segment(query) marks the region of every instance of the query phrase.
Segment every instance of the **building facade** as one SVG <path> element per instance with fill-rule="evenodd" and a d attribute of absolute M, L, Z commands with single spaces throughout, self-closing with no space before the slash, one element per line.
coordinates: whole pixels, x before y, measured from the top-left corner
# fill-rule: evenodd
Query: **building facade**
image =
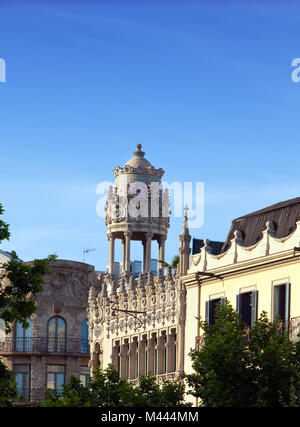
<path fill-rule="evenodd" d="M 160 260 L 164 260 L 164 245 L 168 223 L 162 221 L 163 227 L 159 228 L 161 218 L 150 218 L 111 215 L 110 203 L 117 211 L 119 199 L 118 179 L 124 178 L 127 185 L 140 179 L 150 185 L 151 181 L 146 178 L 156 171 L 149 162 L 144 160 L 144 154 L 139 147 L 133 158 L 122 168 L 115 168 L 116 186 L 110 189 L 106 221 L 109 242 L 110 266 L 114 261 L 114 240 L 119 237 L 124 242 L 122 276 L 118 280 L 111 274 L 113 267 L 109 268 L 108 273 L 101 276 L 101 286 L 91 288 L 89 298 L 89 334 L 91 349 L 91 370 L 97 365 L 104 367 L 113 362 L 121 376 L 135 382 L 139 376 L 149 374 L 157 376 L 158 380 L 164 378 L 177 378 L 184 374 L 192 373 L 191 349 L 199 348 L 203 342 L 199 319 L 213 323 L 217 304 L 227 300 L 240 314 L 247 327 L 251 328 L 262 311 L 267 312 L 269 319 L 274 320 L 279 316 L 281 320 L 281 328 L 288 331 L 291 339 L 297 339 L 300 326 L 300 198 L 282 202 L 233 220 L 226 242 L 214 242 L 194 239 L 192 256 L 190 246 L 191 238 L 188 227 L 187 208 L 185 212 L 182 232 L 179 237 L 179 262 L 175 272 L 169 267 L 166 273 L 160 268 L 156 278 L 150 272 L 151 242 L 156 239 L 160 246 Z M 144 246 L 143 273 L 136 279 L 130 272 L 130 239 L 141 240 Z M 128 196 L 126 203 L 131 202 Z"/>
<path fill-rule="evenodd" d="M 214 253 L 212 244 L 208 239 L 204 240 L 200 252 L 192 255 L 190 261 L 190 267 L 186 275 L 182 278 L 186 291 L 186 307 L 187 317 L 185 333 L 185 359 L 184 364 L 186 373 L 192 373 L 192 363 L 188 353 L 190 348 L 199 348 L 202 343 L 202 332 L 196 319 L 206 320 L 210 324 L 214 322 L 216 304 L 226 300 L 234 307 L 241 316 L 248 329 L 252 326 L 262 312 L 266 312 L 270 320 L 281 319 L 280 328 L 287 330 L 291 339 L 298 340 L 297 335 L 300 331 L 300 225 L 299 217 L 300 213 L 300 197 L 268 207 L 256 212 L 234 220 L 228 236 L 219 253 Z"/>
<path fill-rule="evenodd" d="M 267 312 L 270 320 L 281 319 L 280 327 L 288 332 L 291 339 L 296 340 L 300 327 L 300 198 L 285 201 L 233 220 L 226 242 L 194 239 L 191 252 L 191 238 L 188 226 L 188 208 L 185 209 L 182 231 L 179 237 L 179 261 L 176 271 L 169 266 L 158 268 L 157 275 L 153 274 L 154 265 L 151 254 L 154 243 L 158 245 L 159 261 L 165 259 L 165 247 L 170 221 L 170 204 L 168 190 L 162 190 L 161 183 L 163 169 L 156 169 L 146 158 L 139 144 L 131 159 L 123 166 L 114 168 L 115 184 L 108 190 L 106 219 L 109 259 L 107 272 L 96 272 L 91 265 L 72 261 L 59 260 L 51 265 L 52 275 L 46 278 L 43 292 L 36 296 L 37 310 L 28 321 L 30 326 L 25 330 L 17 323 L 7 337 L 0 328 L 0 358 L 15 372 L 20 394 L 33 403 L 42 399 L 45 388 L 60 388 L 70 374 L 80 377 L 83 383 L 96 366 L 106 367 L 112 362 L 120 376 L 134 382 L 142 375 L 156 375 L 158 380 L 179 378 L 184 374 L 192 373 L 191 349 L 200 348 L 203 342 L 199 319 L 214 323 L 216 305 L 227 300 L 240 314 L 247 328 L 251 328 L 262 311 Z M 142 262 L 131 262 L 130 255 L 132 241 L 140 242 Z M 115 262 L 115 245 L 117 238 L 123 243 L 122 263 Z M 0 251 L 0 265 L 10 259 L 10 254 Z"/>
<path fill-rule="evenodd" d="M 37 402 L 43 399 L 45 389 L 56 387 L 59 391 L 69 375 L 74 375 L 81 378 L 83 384 L 89 375 L 89 366 L 90 355 L 88 339 L 88 331 L 87 310 L 89 289 L 97 281 L 93 267 L 87 264 L 73 261 L 58 260 L 50 265 L 52 275 L 46 276 L 43 286 L 43 291 L 35 297 L 37 308 L 36 312 L 28 319 L 29 327 L 25 330 L 19 322 L 14 324 L 12 332 L 8 335 L 2 334 L 0 344 L 0 357 L 7 367 L 15 373 L 19 393 L 26 402 Z"/>
<path fill-rule="evenodd" d="M 169 222 L 169 202 L 167 190 L 163 191 L 159 186 L 153 194 L 152 183 L 159 185 L 164 171 L 153 167 L 149 161 L 145 159 L 139 144 L 133 158 L 125 164 L 123 168 L 117 167 L 114 170 L 116 178 L 114 187 L 109 190 L 108 194 L 106 223 L 109 243 L 110 266 L 107 274 L 101 276 L 101 286 L 91 288 L 89 298 L 89 333 L 91 349 L 91 369 L 100 364 L 104 368 L 113 362 L 121 377 L 134 381 L 140 376 L 150 374 L 155 375 L 159 378 L 175 378 L 184 372 L 184 357 L 185 293 L 179 274 L 173 274 L 171 267 L 159 269 L 156 277 L 151 270 L 151 245 L 157 241 L 159 248 L 159 260 L 164 260 L 165 244 Z M 142 271 L 137 278 L 130 271 L 130 240 L 136 240 L 142 242 L 143 260 Z M 121 239 L 123 244 L 123 271 L 120 279 L 113 276 L 114 250 L 114 243 L 117 238 Z M 190 239 L 185 221 L 182 236 L 181 272 L 186 274 L 188 263 L 186 241 Z M 146 185 L 146 207 L 137 196 L 145 190 Z M 136 205 L 136 215 L 130 215 L 130 202 Z M 121 196 L 123 200 L 124 215 L 119 215 Z M 154 203 L 157 204 L 157 216 L 151 215 Z M 125 183 L 125 188 L 120 186 L 120 182 Z M 132 193 L 136 197 L 133 202 Z M 133 185 L 134 193 L 130 192 Z"/>

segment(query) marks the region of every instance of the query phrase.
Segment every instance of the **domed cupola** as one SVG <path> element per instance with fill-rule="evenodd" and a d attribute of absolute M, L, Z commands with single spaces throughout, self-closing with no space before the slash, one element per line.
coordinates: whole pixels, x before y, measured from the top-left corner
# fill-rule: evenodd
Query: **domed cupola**
<path fill-rule="evenodd" d="M 113 276 L 114 253 L 115 239 L 120 239 L 123 244 L 123 261 L 122 265 L 124 274 L 130 272 L 130 240 L 136 240 L 141 241 L 144 247 L 143 252 L 143 272 L 147 274 L 150 270 L 151 252 L 151 241 L 156 240 L 159 245 L 159 259 L 164 261 L 164 255 L 165 241 L 167 237 L 167 233 L 170 223 L 169 217 L 170 211 L 169 193 L 168 189 L 163 190 L 161 186 L 161 179 L 164 173 L 162 168 L 157 169 L 144 157 L 145 153 L 141 150 L 142 146 L 138 144 L 132 158 L 122 167 L 116 166 L 113 170 L 115 177 L 115 184 L 109 188 L 107 197 L 106 218 L 107 234 L 109 242 L 109 265 L 108 272 Z"/>
<path fill-rule="evenodd" d="M 143 182 L 147 183 L 156 182 L 160 182 L 160 181 L 165 171 L 161 168 L 157 169 L 144 157 L 146 153 L 141 150 L 142 147 L 140 143 L 137 146 L 137 150 L 133 153 L 133 157 L 122 167 L 116 166 L 113 170 L 116 177 L 115 183 L 120 184 L 126 182 L 128 183 L 133 182 Z"/>

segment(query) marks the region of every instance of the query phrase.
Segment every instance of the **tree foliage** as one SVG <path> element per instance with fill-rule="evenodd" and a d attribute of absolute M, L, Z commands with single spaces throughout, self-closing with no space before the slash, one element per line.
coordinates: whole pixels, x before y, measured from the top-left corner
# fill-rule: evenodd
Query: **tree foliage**
<path fill-rule="evenodd" d="M 12 259 L 4 264 L 0 266 L 0 317 L 5 323 L 5 333 L 11 332 L 13 323 L 17 321 L 21 323 L 25 329 L 28 325 L 26 319 L 32 315 L 36 309 L 34 297 L 37 293 L 42 291 L 43 278 L 45 274 L 50 274 L 49 263 L 55 260 L 55 256 L 50 256 L 44 260 L 35 260 L 31 263 L 24 263 L 17 258 L 17 253 L 11 253 Z M 0 361 L 0 406 L 7 406 L 11 405 L 11 401 L 17 397 L 16 386 L 12 374 L 7 369 L 4 364 Z M 8 240 L 10 236 L 9 225 L 0 219 L 0 243 L 4 240 Z M 5 211 L 0 203 L 0 216 Z"/>
<path fill-rule="evenodd" d="M 40 406 L 79 407 L 166 407 L 189 406 L 184 400 L 184 385 L 175 380 L 169 381 L 164 381 L 161 385 L 157 385 L 155 377 L 146 376 L 139 378 L 139 385 L 134 385 L 123 378 L 119 378 L 119 374 L 112 364 L 105 369 L 96 368 L 92 376 L 89 380 L 86 386 L 82 385 L 79 379 L 73 376 L 69 377 L 67 383 L 63 385 L 63 390 L 60 394 L 56 389 L 52 390 L 46 390 L 45 399 Z"/>
<path fill-rule="evenodd" d="M 266 312 L 262 313 L 251 330 L 245 335 L 245 325 L 230 304 L 226 303 L 217 307 L 215 324 L 209 326 L 206 322 L 200 322 L 203 333 L 204 345 L 198 350 L 193 350 L 190 354 L 192 358 L 195 373 L 186 377 L 191 388 L 191 394 L 200 399 L 200 405 L 208 407 L 270 407 L 297 406 L 300 393 L 300 344 L 289 339 L 287 332 L 280 331 L 280 322 L 269 322 Z"/>
<path fill-rule="evenodd" d="M 176 270 L 178 264 L 180 260 L 180 257 L 178 255 L 174 255 L 172 259 L 172 263 L 170 264 L 163 260 L 159 260 L 159 263 L 164 267 L 170 267 L 175 270 Z"/>

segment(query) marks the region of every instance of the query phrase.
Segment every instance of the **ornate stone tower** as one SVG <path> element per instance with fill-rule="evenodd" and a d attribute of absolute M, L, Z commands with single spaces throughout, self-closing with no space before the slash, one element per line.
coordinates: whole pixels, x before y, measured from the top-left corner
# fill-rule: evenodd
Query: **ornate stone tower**
<path fill-rule="evenodd" d="M 169 194 L 168 189 L 163 190 L 161 184 L 161 179 L 164 173 L 162 168 L 157 169 L 144 157 L 145 153 L 141 149 L 142 145 L 138 144 L 132 158 L 122 167 L 116 166 L 113 170 L 115 177 L 115 184 L 109 188 L 107 200 L 106 215 L 107 236 L 109 243 L 109 260 L 108 273 L 113 278 L 114 271 L 115 239 L 121 239 L 123 246 L 123 251 L 122 270 L 124 274 L 130 272 L 130 248 L 132 240 L 141 241 L 143 246 L 143 273 L 148 273 L 150 270 L 151 252 L 151 245 L 153 241 L 157 241 L 159 248 L 159 259 L 164 261 L 165 253 L 165 243 L 169 226 Z"/>
<path fill-rule="evenodd" d="M 151 252 L 151 245 L 157 241 L 159 246 L 159 259 L 164 260 L 165 243 L 169 226 L 170 207 L 169 192 L 161 188 L 161 180 L 164 170 L 155 168 L 146 158 L 139 144 L 131 159 L 123 166 L 114 168 L 115 182 L 108 192 L 106 212 L 106 222 L 109 245 L 109 263 L 108 272 L 99 276 L 97 283 L 90 289 L 88 314 L 89 338 L 91 349 L 90 367 L 92 372 L 97 364 L 105 368 L 112 362 L 122 377 L 136 382 L 141 375 L 156 375 L 159 381 L 180 376 L 183 372 L 185 312 L 185 290 L 178 275 L 174 274 L 170 265 L 165 274 L 162 267 L 154 278 L 150 268 Z M 136 279 L 130 272 L 130 245 L 133 240 L 143 243 L 143 272 Z M 123 241 L 123 273 L 121 278 L 114 277 L 114 256 L 116 239 Z M 186 266 L 187 241 L 185 238 L 180 255 L 184 254 L 183 261 Z M 184 231 L 187 231 L 187 223 L 185 219 Z"/>

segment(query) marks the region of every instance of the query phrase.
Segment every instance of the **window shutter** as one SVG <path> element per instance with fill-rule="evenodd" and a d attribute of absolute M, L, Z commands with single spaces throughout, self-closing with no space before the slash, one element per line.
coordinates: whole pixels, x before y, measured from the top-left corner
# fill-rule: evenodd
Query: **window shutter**
<path fill-rule="evenodd" d="M 226 297 L 222 297 L 220 302 L 220 306 L 224 305 L 226 302 L 227 298 Z"/>
<path fill-rule="evenodd" d="M 290 314 L 290 283 L 286 283 L 285 288 L 285 319 L 288 323 L 289 320 Z"/>
<path fill-rule="evenodd" d="M 237 294 L 236 299 L 236 309 L 237 313 L 239 313 L 240 315 L 241 311 L 241 294 Z"/>
<path fill-rule="evenodd" d="M 252 291 L 251 296 L 251 327 L 253 327 L 255 322 L 257 319 L 257 309 L 258 295 L 258 291 Z"/>
<path fill-rule="evenodd" d="M 210 301 L 206 301 L 205 304 L 205 320 L 208 325 L 209 323 L 210 307 Z"/>
<path fill-rule="evenodd" d="M 274 286 L 273 291 L 273 321 L 275 321 L 277 316 L 279 312 L 279 297 L 278 286 Z"/>
<path fill-rule="evenodd" d="M 237 294 L 236 297 L 236 310 L 239 315 L 240 322 L 241 321 L 242 321 L 241 311 L 242 309 L 242 297 L 241 299 L 242 295 L 241 294 Z"/>

